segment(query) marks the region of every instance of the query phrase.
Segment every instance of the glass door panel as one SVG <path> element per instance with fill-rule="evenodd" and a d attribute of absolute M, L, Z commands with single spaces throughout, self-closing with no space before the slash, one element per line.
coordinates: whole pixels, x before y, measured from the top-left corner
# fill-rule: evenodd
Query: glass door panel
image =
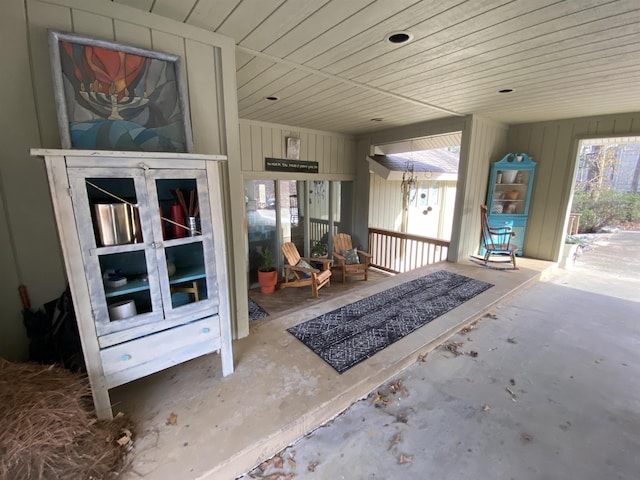
<path fill-rule="evenodd" d="M 279 247 L 277 233 L 275 181 L 265 180 L 248 180 L 244 182 L 245 188 L 245 203 L 247 223 L 249 254 L 249 285 L 257 283 L 257 271 L 262 262 L 262 253 L 265 248 L 270 248 L 275 258 L 279 258 Z"/>
<path fill-rule="evenodd" d="M 292 180 L 290 181 L 278 181 L 280 206 L 279 207 L 281 236 L 282 242 L 291 242 L 295 244 L 302 257 L 305 251 L 304 215 L 300 208 L 304 202 L 304 182 L 299 182 Z"/>
<path fill-rule="evenodd" d="M 322 180 L 315 180 L 308 182 L 309 194 L 308 210 L 309 214 L 309 242 L 312 251 L 316 248 L 318 244 L 329 244 L 329 240 L 332 235 L 329 231 L 330 219 L 330 182 Z"/>
<path fill-rule="evenodd" d="M 157 283 L 157 277 L 150 278 L 149 272 L 155 271 L 155 256 L 145 254 L 146 242 L 152 242 L 153 234 L 146 213 L 148 202 L 143 171 L 134 171 L 126 175 L 114 175 L 114 169 L 98 168 L 69 168 L 69 177 L 79 238 L 82 249 L 83 260 L 89 281 L 90 298 L 95 315 L 96 329 L 99 337 L 147 323 L 163 318 L 162 305 Z"/>
<path fill-rule="evenodd" d="M 155 208 L 159 213 L 160 222 L 155 224 L 155 228 L 159 228 L 156 238 L 162 238 L 162 242 L 156 242 L 158 269 L 166 318 L 173 318 L 206 307 L 210 298 L 214 298 L 213 291 L 215 282 L 211 282 L 205 267 L 214 265 L 212 235 L 202 235 L 203 231 L 210 231 L 211 218 L 208 209 L 200 210 L 200 204 L 208 205 L 206 178 L 203 171 L 159 171 L 150 173 L 152 189 L 150 198 L 154 200 Z"/>
<path fill-rule="evenodd" d="M 104 288 L 104 294 L 107 300 L 109 318 L 109 322 L 120 321 L 138 314 L 152 312 L 152 306 L 147 269 L 147 260 L 144 250 L 101 255 L 99 257 L 100 270 Z"/>
<path fill-rule="evenodd" d="M 208 298 L 207 289 L 207 284 L 204 266 L 204 257 L 202 243 L 198 242 L 194 242 L 186 245 L 181 245 L 165 248 L 165 261 L 166 261 L 170 287 L 172 308 L 177 308 L 184 305 L 205 300 Z"/>

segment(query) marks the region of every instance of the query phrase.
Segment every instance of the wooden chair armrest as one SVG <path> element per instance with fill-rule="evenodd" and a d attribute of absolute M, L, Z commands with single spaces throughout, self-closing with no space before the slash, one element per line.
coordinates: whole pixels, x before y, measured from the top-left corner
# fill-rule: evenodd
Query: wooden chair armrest
<path fill-rule="evenodd" d="M 357 250 L 357 253 L 366 257 L 371 258 L 372 258 L 372 255 L 369 253 L 361 250 Z"/>
<path fill-rule="evenodd" d="M 285 269 L 289 269 L 297 271 L 305 272 L 310 273 L 318 273 L 321 271 L 320 270 L 313 268 L 300 267 L 293 265 L 285 265 Z"/>
<path fill-rule="evenodd" d="M 346 258 L 338 253 L 337 252 L 333 252 L 334 261 L 335 260 L 337 260 L 339 265 L 344 265 L 346 261 Z"/>
<path fill-rule="evenodd" d="M 309 262 L 322 263 L 322 270 L 326 270 L 330 267 L 333 260 L 328 258 L 320 257 L 300 257 Z"/>

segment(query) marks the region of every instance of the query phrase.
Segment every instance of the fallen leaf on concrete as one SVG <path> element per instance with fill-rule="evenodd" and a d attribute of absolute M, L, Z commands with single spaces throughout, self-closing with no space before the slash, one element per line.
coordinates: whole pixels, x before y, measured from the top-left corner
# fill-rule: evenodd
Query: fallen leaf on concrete
<path fill-rule="evenodd" d="M 442 346 L 444 348 L 456 356 L 464 355 L 463 354 L 463 353 L 458 350 L 463 344 L 462 342 L 450 342 Z"/>
<path fill-rule="evenodd" d="M 506 338 L 508 343 L 517 344 L 517 342 L 515 338 L 513 337 Z"/>
<path fill-rule="evenodd" d="M 296 451 L 295 450 L 291 450 L 289 453 L 289 457 L 290 459 L 294 459 L 296 454 Z"/>
<path fill-rule="evenodd" d="M 516 394 L 508 387 L 506 387 L 505 390 L 510 394 L 513 401 L 516 402 Z"/>
<path fill-rule="evenodd" d="M 391 394 L 395 394 L 402 389 L 402 381 L 403 380 L 399 379 L 394 382 L 388 385 L 388 389 Z"/>
<path fill-rule="evenodd" d="M 418 359 L 416 359 L 420 362 L 425 362 L 428 355 L 428 353 L 418 354 Z"/>
<path fill-rule="evenodd" d="M 402 434 L 401 432 L 397 432 L 392 438 L 389 445 L 388 450 L 390 450 L 402 441 Z"/>
<path fill-rule="evenodd" d="M 467 352 L 468 355 L 474 358 L 478 356 L 478 352 L 476 351 L 470 350 L 472 351 Z"/>
<path fill-rule="evenodd" d="M 493 347 L 489 349 L 489 351 L 493 351 L 498 349 L 498 347 Z"/>
<path fill-rule="evenodd" d="M 383 397 L 380 392 L 376 392 L 376 393 L 372 399 L 371 402 L 373 404 L 377 403 L 382 400 Z"/>
<path fill-rule="evenodd" d="M 407 424 L 408 422 L 408 415 L 406 411 L 400 411 L 396 416 L 396 421 L 402 423 Z"/>
<path fill-rule="evenodd" d="M 317 467 L 318 463 L 316 462 L 312 462 L 307 466 L 307 470 L 310 472 L 314 472 L 316 467 Z"/>
<path fill-rule="evenodd" d="M 529 434 L 525 433 L 522 433 L 521 436 L 521 441 L 522 439 L 523 443 L 527 443 L 531 441 L 533 438 L 533 436 Z"/>
<path fill-rule="evenodd" d="M 489 405 L 485 404 L 482 408 L 483 411 L 486 412 L 491 410 L 491 407 Z"/>
<path fill-rule="evenodd" d="M 401 454 L 398 459 L 398 464 L 400 464 L 411 463 L 413 460 L 413 455 Z"/>
<path fill-rule="evenodd" d="M 475 320 L 467 326 L 461 329 L 459 333 L 460 334 L 465 335 L 475 329 L 478 322 L 478 320 Z"/>
<path fill-rule="evenodd" d="M 177 420 L 178 416 L 173 412 L 171 412 L 167 420 L 166 424 L 169 425 L 173 425 L 177 424 Z"/>
<path fill-rule="evenodd" d="M 274 457 L 273 462 L 274 468 L 279 469 L 281 469 L 283 466 L 284 462 L 281 456 L 278 455 Z"/>
<path fill-rule="evenodd" d="M 496 314 L 492 313 L 488 313 L 484 315 L 483 318 L 487 318 L 496 319 L 498 318 Z"/>
<path fill-rule="evenodd" d="M 288 458 L 290 459 L 287 459 L 287 462 L 290 468 L 290 469 L 295 470 L 296 466 L 296 462 L 292 458 Z"/>
<path fill-rule="evenodd" d="M 513 386 L 515 386 L 516 382 L 515 379 L 511 378 L 513 379 L 510 379 L 510 384 Z"/>

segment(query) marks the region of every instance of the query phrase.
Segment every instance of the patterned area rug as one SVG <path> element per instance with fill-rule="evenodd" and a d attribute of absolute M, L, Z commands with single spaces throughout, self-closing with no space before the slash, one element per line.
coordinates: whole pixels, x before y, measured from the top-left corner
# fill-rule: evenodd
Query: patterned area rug
<path fill-rule="evenodd" d="M 491 284 L 442 270 L 397 286 L 340 308 L 288 329 L 288 331 L 301 341 L 337 371 L 341 373 L 361 362 L 398 340 L 491 287 Z"/>
<path fill-rule="evenodd" d="M 264 309 L 250 298 L 248 299 L 249 317 L 249 321 L 254 320 L 265 317 L 269 315 Z"/>

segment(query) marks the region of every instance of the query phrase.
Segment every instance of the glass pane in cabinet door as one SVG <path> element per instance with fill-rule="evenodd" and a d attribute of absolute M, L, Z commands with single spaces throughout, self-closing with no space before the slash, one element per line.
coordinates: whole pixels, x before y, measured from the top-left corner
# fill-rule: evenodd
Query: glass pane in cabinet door
<path fill-rule="evenodd" d="M 143 239 L 139 216 L 134 180 L 130 178 L 85 178 L 97 247 L 103 247 L 135 243 L 141 243 Z"/>
<path fill-rule="evenodd" d="M 109 316 L 111 322 L 123 320 L 144 313 L 151 312 L 152 308 L 146 263 L 145 250 L 138 250 L 104 255 L 100 255 L 99 259 L 100 267 Z"/>
<path fill-rule="evenodd" d="M 158 207 L 162 222 L 162 234 L 164 240 L 177 239 L 200 234 L 200 214 L 196 179 L 160 179 L 156 180 L 156 187 L 159 203 Z"/>
<path fill-rule="evenodd" d="M 192 303 L 207 299 L 207 288 L 203 248 L 202 242 L 193 242 L 182 245 L 173 246 L 165 248 L 165 252 L 169 279 L 172 307 L 175 308 Z"/>

